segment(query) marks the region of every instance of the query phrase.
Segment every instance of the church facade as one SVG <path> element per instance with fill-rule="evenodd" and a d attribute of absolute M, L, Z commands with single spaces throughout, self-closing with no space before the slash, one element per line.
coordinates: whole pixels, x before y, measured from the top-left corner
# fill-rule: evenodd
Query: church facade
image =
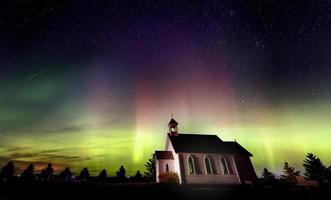
<path fill-rule="evenodd" d="M 257 178 L 252 164 L 250 158 L 253 155 L 235 141 L 223 141 L 216 135 L 186 134 L 178 133 L 178 122 L 172 118 L 168 124 L 169 130 L 167 137 L 165 150 L 159 151 L 155 151 L 156 165 L 156 182 L 162 182 L 159 176 L 170 172 L 174 172 L 178 174 L 180 184 L 229 184 L 233 185 L 240 184 L 246 184 L 254 182 Z"/>

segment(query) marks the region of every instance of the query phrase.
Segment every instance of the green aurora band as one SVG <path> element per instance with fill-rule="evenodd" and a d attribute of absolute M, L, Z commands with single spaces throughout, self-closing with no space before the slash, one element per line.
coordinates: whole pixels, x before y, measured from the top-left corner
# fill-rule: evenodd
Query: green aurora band
<path fill-rule="evenodd" d="M 145 88 L 143 96 L 137 89 L 136 106 L 120 101 L 121 97 L 108 93 L 84 93 L 75 97 L 63 98 L 66 94 L 63 88 L 70 84 L 68 77 L 62 77 L 58 74 L 56 79 L 41 76 L 31 82 L 8 85 L 2 84 L 0 97 L 0 120 L 1 124 L 0 139 L 1 143 L 0 150 L 1 167 L 9 160 L 14 160 L 21 170 L 29 163 L 35 163 L 38 171 L 49 162 L 54 163 L 57 173 L 66 166 L 70 166 L 77 173 L 82 167 L 88 167 L 93 175 L 105 168 L 113 175 L 120 165 L 126 166 L 129 174 L 134 174 L 136 170 L 144 171 L 144 164 L 154 150 L 164 148 L 168 122 L 171 112 L 175 112 L 175 117 L 179 122 L 179 131 L 185 133 L 207 133 L 216 134 L 223 140 L 237 140 L 254 155 L 252 160 L 258 176 L 264 166 L 279 174 L 285 160 L 303 172 L 302 162 L 307 152 L 312 152 L 318 155 L 326 165 L 331 165 L 331 159 L 328 155 L 331 151 L 330 140 L 331 140 L 329 116 L 331 105 L 326 103 L 286 104 L 277 106 L 257 106 L 248 102 L 228 103 L 232 98 L 225 99 L 219 96 L 215 96 L 212 91 L 208 91 L 210 99 L 188 101 L 192 104 L 185 108 L 184 98 L 175 95 L 176 101 L 172 101 L 172 107 L 158 98 L 153 98 L 151 93 L 147 94 Z M 190 91 L 197 92 L 191 88 L 185 95 L 190 96 Z M 94 88 L 103 89 L 97 83 Z M 226 102 L 218 104 L 218 100 Z M 107 103 L 104 99 L 111 99 Z"/>

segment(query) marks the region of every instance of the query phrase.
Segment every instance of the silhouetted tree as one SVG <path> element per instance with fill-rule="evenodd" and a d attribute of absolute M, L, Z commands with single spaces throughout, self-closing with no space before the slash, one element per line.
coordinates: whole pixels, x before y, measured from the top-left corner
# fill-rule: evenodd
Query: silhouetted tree
<path fill-rule="evenodd" d="M 62 171 L 59 175 L 60 179 L 66 182 L 70 181 L 72 176 L 72 173 L 68 167 L 67 167 L 63 170 L 65 171 Z"/>
<path fill-rule="evenodd" d="M 153 181 L 156 181 L 156 167 L 155 154 L 152 154 L 148 161 L 146 162 L 145 166 L 146 168 L 145 177 Z"/>
<path fill-rule="evenodd" d="M 89 172 L 87 168 L 84 168 L 80 173 L 79 177 L 80 179 L 80 180 L 84 181 L 88 181 L 90 177 L 90 176 Z"/>
<path fill-rule="evenodd" d="M 264 168 L 261 175 L 261 178 L 265 180 L 272 181 L 270 180 L 275 180 L 275 175 L 266 168 Z"/>
<path fill-rule="evenodd" d="M 125 178 L 126 176 L 126 171 L 124 167 L 122 166 L 121 165 L 119 169 L 116 173 L 116 176 L 119 178 Z"/>
<path fill-rule="evenodd" d="M 15 167 L 12 161 L 9 162 L 2 168 L 1 173 L 1 180 L 7 182 L 12 180 L 13 178 L 14 173 L 15 169 Z"/>
<path fill-rule="evenodd" d="M 305 173 L 304 174 L 307 179 L 314 180 L 318 181 L 320 183 L 327 178 L 327 170 L 320 159 L 315 155 L 311 153 L 309 153 L 306 155 L 306 159 L 304 161 L 303 165 L 305 169 Z"/>
<path fill-rule="evenodd" d="M 300 173 L 300 171 L 295 171 L 295 168 L 290 166 L 287 161 L 286 163 L 285 161 L 283 169 L 283 175 L 281 175 L 281 179 L 287 182 L 292 183 L 296 182 L 296 175 L 297 177 Z"/>
<path fill-rule="evenodd" d="M 331 166 L 329 166 L 326 170 L 326 175 L 329 182 L 331 185 Z"/>
<path fill-rule="evenodd" d="M 39 179 L 37 180 L 42 181 L 46 181 L 46 170 L 43 168 L 41 171 L 40 176 L 39 174 Z"/>
<path fill-rule="evenodd" d="M 30 182 L 34 181 L 34 176 L 33 171 L 34 173 L 34 168 L 33 164 L 29 164 L 28 166 L 23 172 L 21 176 L 21 180 L 25 182 Z"/>
<path fill-rule="evenodd" d="M 49 164 L 48 165 L 45 170 L 48 182 L 50 180 L 51 180 L 53 175 L 54 169 L 52 168 L 52 164 L 51 163 Z"/>
<path fill-rule="evenodd" d="M 98 180 L 103 181 L 107 179 L 107 172 L 104 168 L 99 174 L 98 176 Z"/>
<path fill-rule="evenodd" d="M 53 171 L 52 164 L 48 164 L 46 168 L 44 170 L 43 168 L 40 175 L 43 181 L 50 181 L 52 180 L 54 169 Z"/>
<path fill-rule="evenodd" d="M 142 175 L 139 170 L 138 170 L 135 175 L 134 178 L 136 181 L 141 181 L 143 176 Z"/>

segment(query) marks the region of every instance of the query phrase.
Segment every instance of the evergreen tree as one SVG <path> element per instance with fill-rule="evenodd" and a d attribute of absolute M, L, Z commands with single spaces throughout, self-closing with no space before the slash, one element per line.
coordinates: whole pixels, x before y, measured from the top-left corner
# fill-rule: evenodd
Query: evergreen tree
<path fill-rule="evenodd" d="M 286 163 L 285 161 L 283 169 L 283 175 L 281 175 L 281 179 L 287 182 L 296 182 L 296 175 L 297 177 L 300 173 L 300 171 L 295 171 L 295 168 L 290 166 L 287 161 Z"/>
<path fill-rule="evenodd" d="M 137 179 L 142 179 L 142 175 L 139 170 L 138 170 L 135 175 L 134 177 Z"/>
<path fill-rule="evenodd" d="M 53 175 L 54 169 L 52 168 L 52 164 L 50 164 L 52 163 L 48 164 L 45 170 L 46 176 L 47 176 L 47 180 L 51 180 Z"/>
<path fill-rule="evenodd" d="M 152 154 L 148 161 L 147 161 L 145 165 L 146 169 L 146 172 L 144 173 L 147 178 L 153 181 L 156 181 L 156 167 L 155 154 Z"/>
<path fill-rule="evenodd" d="M 104 181 L 107 177 L 107 171 L 104 169 L 99 173 L 98 178 L 99 180 Z"/>
<path fill-rule="evenodd" d="M 275 180 L 275 175 L 266 168 L 264 168 L 261 175 L 262 179 L 269 180 Z"/>
<path fill-rule="evenodd" d="M 33 171 L 34 173 L 34 168 L 33 164 L 29 164 L 27 168 L 23 171 L 21 178 L 24 182 L 32 182 L 34 180 L 34 176 Z"/>
<path fill-rule="evenodd" d="M 87 168 L 84 168 L 80 173 L 79 178 L 83 181 L 88 181 L 90 177 L 89 172 Z"/>
<path fill-rule="evenodd" d="M 329 166 L 326 170 L 326 175 L 329 182 L 330 184 L 331 182 L 331 166 Z"/>
<path fill-rule="evenodd" d="M 62 171 L 59 175 L 60 179 L 66 182 L 70 181 L 72 176 L 72 171 L 71 173 L 70 168 L 67 167 L 63 170 L 65 171 Z"/>
<path fill-rule="evenodd" d="M 126 171 L 124 167 L 122 166 L 121 165 L 119 169 L 116 173 L 116 176 L 119 178 L 126 178 Z"/>
<path fill-rule="evenodd" d="M 46 168 L 44 170 L 43 168 L 40 175 L 43 181 L 51 181 L 53 177 L 53 173 L 54 171 L 52 167 L 52 164 L 48 164 Z"/>
<path fill-rule="evenodd" d="M 9 162 L 2 168 L 1 173 L 1 177 L 0 177 L 2 181 L 10 181 L 14 178 L 13 177 L 15 171 L 15 167 L 12 161 Z"/>
<path fill-rule="evenodd" d="M 306 155 L 306 159 L 304 161 L 303 165 L 305 169 L 305 173 L 304 174 L 307 179 L 314 180 L 321 182 L 322 182 L 322 180 L 326 178 L 327 169 L 326 168 L 323 164 L 321 160 L 315 155 L 311 153 L 309 153 Z"/>
<path fill-rule="evenodd" d="M 41 178 L 38 180 L 45 181 L 46 181 L 46 176 L 47 178 L 46 174 L 46 170 L 43 168 L 41 171 L 39 178 Z"/>

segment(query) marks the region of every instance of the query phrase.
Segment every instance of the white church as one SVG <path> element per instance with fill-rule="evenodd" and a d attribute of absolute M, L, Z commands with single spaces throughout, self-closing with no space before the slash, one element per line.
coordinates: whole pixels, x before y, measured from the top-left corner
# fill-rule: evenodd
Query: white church
<path fill-rule="evenodd" d="M 253 155 L 235 141 L 223 141 L 216 135 L 186 134 L 178 133 L 178 122 L 172 118 L 168 124 L 169 130 L 166 141 L 166 146 L 164 151 L 155 151 L 156 163 L 156 181 L 161 183 L 159 176 L 168 172 L 174 172 L 178 174 L 180 184 L 229 184 L 233 185 L 240 184 L 250 184 L 256 180 L 256 175 L 252 164 L 250 158 Z"/>

